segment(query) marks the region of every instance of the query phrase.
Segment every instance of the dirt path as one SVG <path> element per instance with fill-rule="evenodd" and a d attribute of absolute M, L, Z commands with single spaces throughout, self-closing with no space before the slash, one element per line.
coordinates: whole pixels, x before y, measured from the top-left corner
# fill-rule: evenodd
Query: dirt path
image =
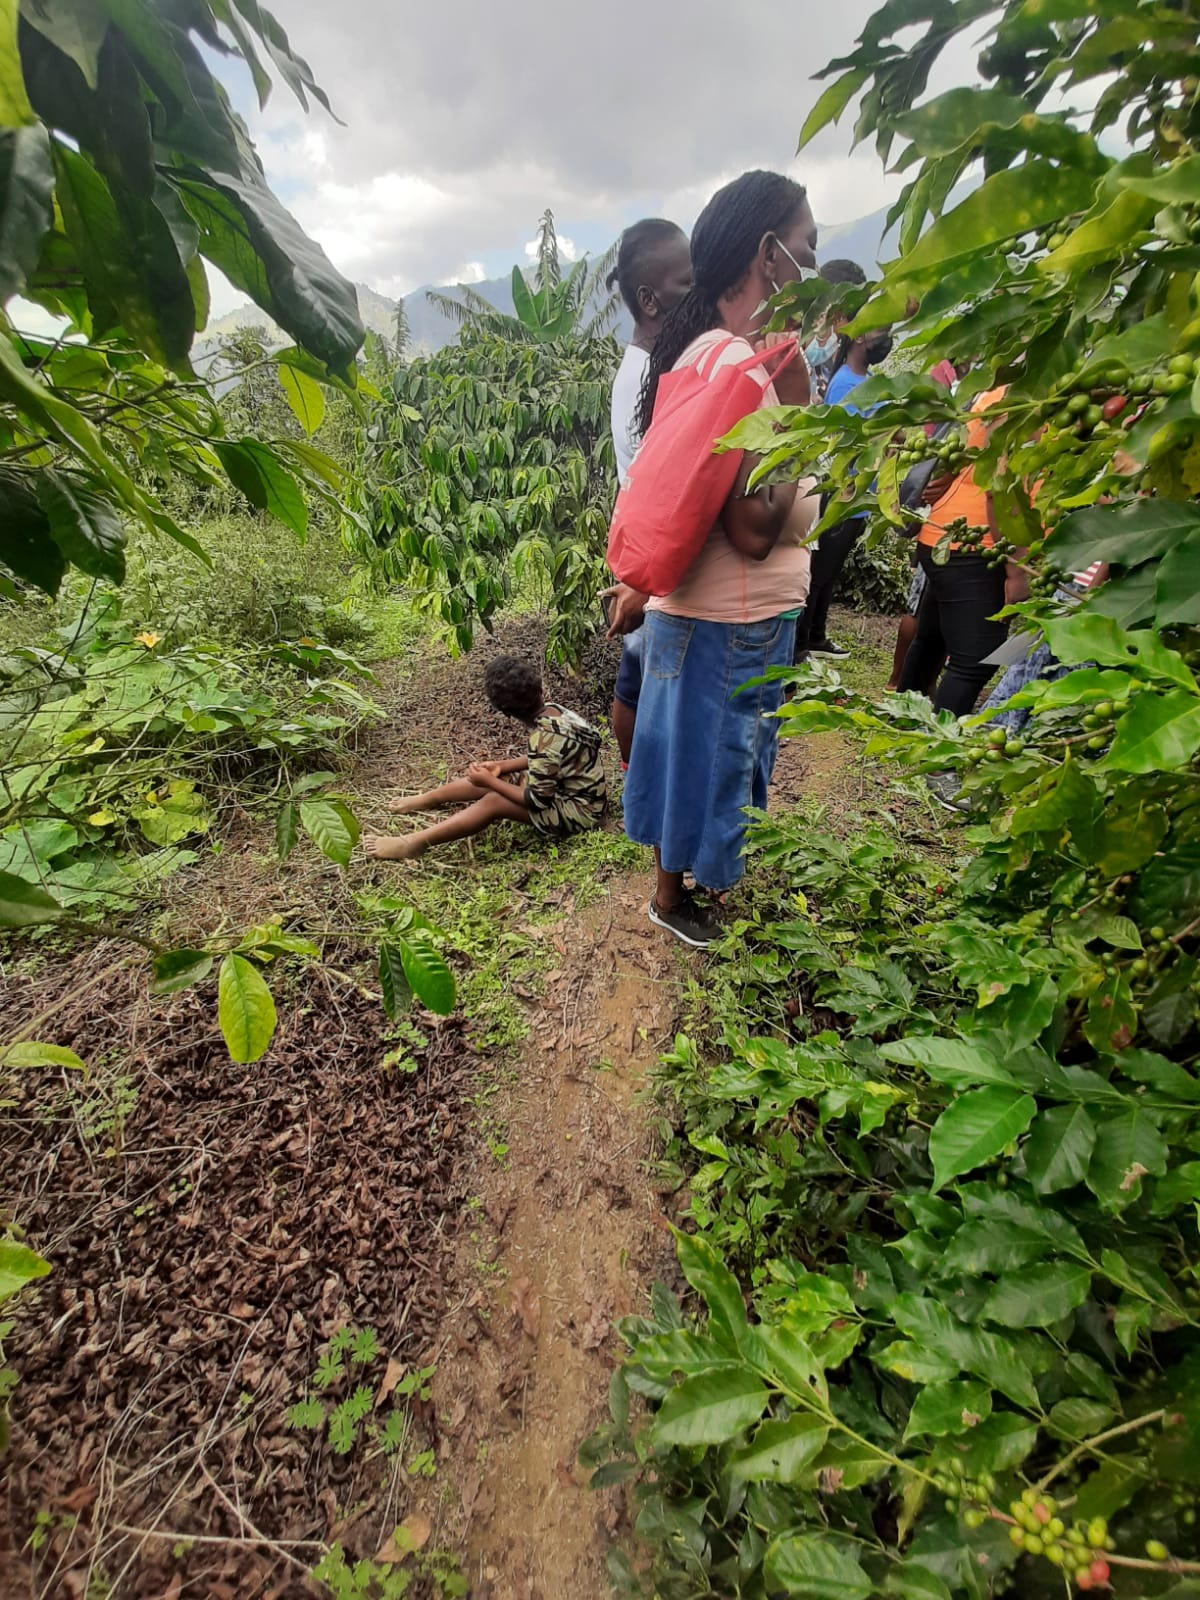
<path fill-rule="evenodd" d="M 601 1421 L 615 1346 L 614 1320 L 642 1307 L 655 1277 L 673 1277 L 673 1258 L 651 1166 L 653 1152 L 647 1110 L 634 1102 L 645 1073 L 669 1037 L 677 999 L 676 957 L 644 917 L 649 877 L 616 879 L 607 898 L 559 927 L 553 940 L 562 958 L 531 1018 L 532 1028 L 510 1104 L 507 1166 L 480 1174 L 481 1226 L 464 1239 L 458 1262 L 465 1297 L 447 1328 L 448 1346 L 434 1389 L 452 1475 L 459 1492 L 460 1536 L 468 1551 L 473 1600 L 605 1600 L 604 1554 L 620 1511 L 612 1494 L 592 1494 L 576 1459 L 579 1444 Z"/>

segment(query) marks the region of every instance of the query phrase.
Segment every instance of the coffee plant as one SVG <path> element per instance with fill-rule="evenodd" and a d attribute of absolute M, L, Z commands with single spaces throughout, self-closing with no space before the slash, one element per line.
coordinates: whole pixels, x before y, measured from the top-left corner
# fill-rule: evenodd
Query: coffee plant
<path fill-rule="evenodd" d="M 488 629 L 498 611 L 519 592 L 542 599 L 549 612 L 548 653 L 553 660 L 571 662 L 598 624 L 598 590 L 606 582 L 605 553 L 615 471 L 608 417 L 609 393 L 617 362 L 617 345 L 609 338 L 578 338 L 541 342 L 513 342 L 493 333 L 465 330 L 459 344 L 397 368 L 381 399 L 370 407 L 351 504 L 370 533 L 352 525 L 347 536 L 369 558 L 382 581 L 407 584 L 415 590 L 419 604 L 444 625 L 457 649 L 470 649 L 477 623 Z"/>
<path fill-rule="evenodd" d="M 875 286 L 789 287 L 777 311 L 812 328 L 835 298 L 862 329 L 902 321 L 907 370 L 869 378 L 856 398 L 867 416 L 816 407 L 751 418 L 734 440 L 763 454 L 762 475 L 820 471 L 830 494 L 826 525 L 862 508 L 877 539 L 904 525 L 897 492 L 933 421 L 957 425 L 935 448 L 989 491 L 993 559 L 1014 562 L 1011 615 L 1056 664 L 1009 703 L 1028 716 L 1019 735 L 982 717 L 956 722 L 916 696 L 860 697 L 819 667 L 796 675 L 784 733 L 838 729 L 902 771 L 957 773 L 969 814 L 962 861 L 940 866 L 876 828 L 839 843 L 808 821 L 760 824 L 754 843 L 772 884 L 730 937 L 698 1022 L 661 1068 L 677 1110 L 693 1231 L 678 1238 L 680 1263 L 702 1311 L 657 1292 L 652 1315 L 626 1324 L 630 1355 L 612 1382 L 611 1423 L 587 1448 L 599 1483 L 627 1482 L 646 1555 L 610 1562 L 621 1591 L 664 1596 L 939 1597 L 1111 1590 L 1130 1597 L 1197 1593 L 1200 1459 L 1198 953 L 1200 949 L 1200 510 L 1200 47 L 1190 0 L 892 0 L 871 20 L 807 119 L 802 143 L 858 99 L 857 133 L 911 178 L 896 209 L 902 250 Z M 943 50 L 965 30 L 985 38 L 978 86 L 925 96 Z M 984 444 L 969 451 L 962 423 L 973 400 L 1000 386 Z M 954 398 L 920 374 L 942 357 L 974 363 Z M 1061 585 L 1094 561 L 1108 564 L 1108 579 L 1081 597 Z M 982 546 L 984 529 L 952 527 L 940 542 Z M 976 186 L 946 210 L 964 175 Z"/>

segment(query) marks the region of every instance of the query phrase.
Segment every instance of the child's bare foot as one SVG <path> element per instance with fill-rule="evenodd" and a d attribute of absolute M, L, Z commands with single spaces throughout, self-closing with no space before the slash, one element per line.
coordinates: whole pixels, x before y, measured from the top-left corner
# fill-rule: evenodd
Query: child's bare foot
<path fill-rule="evenodd" d="M 362 846 L 365 853 L 371 858 L 381 860 L 402 860 L 413 859 L 421 853 L 420 834 L 411 834 L 403 837 L 375 834 L 363 834 L 362 839 Z"/>
<path fill-rule="evenodd" d="M 423 796 L 403 796 L 389 803 L 386 808 L 389 813 L 400 815 L 412 814 L 423 809 L 421 803 Z"/>

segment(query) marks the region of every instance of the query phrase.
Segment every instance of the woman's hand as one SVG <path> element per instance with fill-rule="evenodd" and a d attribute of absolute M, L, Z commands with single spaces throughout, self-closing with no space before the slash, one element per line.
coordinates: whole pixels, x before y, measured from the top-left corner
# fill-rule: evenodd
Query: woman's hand
<path fill-rule="evenodd" d="M 801 350 L 772 382 L 780 404 L 792 406 L 808 406 L 811 402 L 811 375 L 804 354 Z M 768 332 L 755 342 L 755 350 L 765 353 L 784 345 L 795 342 L 797 336 L 785 331 Z"/>
<path fill-rule="evenodd" d="M 642 624 L 650 596 L 623 583 L 618 583 L 600 592 L 607 597 L 611 597 L 612 603 L 608 611 L 609 625 L 605 637 L 613 639 L 634 631 Z"/>

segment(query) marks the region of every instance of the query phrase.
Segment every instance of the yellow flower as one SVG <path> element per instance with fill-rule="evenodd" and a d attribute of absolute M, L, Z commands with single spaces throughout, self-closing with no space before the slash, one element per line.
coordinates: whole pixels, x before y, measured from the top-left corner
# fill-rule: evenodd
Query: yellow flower
<path fill-rule="evenodd" d="M 136 641 L 141 643 L 148 649 L 154 648 L 160 640 L 160 635 L 156 632 L 150 630 L 134 635 Z"/>

